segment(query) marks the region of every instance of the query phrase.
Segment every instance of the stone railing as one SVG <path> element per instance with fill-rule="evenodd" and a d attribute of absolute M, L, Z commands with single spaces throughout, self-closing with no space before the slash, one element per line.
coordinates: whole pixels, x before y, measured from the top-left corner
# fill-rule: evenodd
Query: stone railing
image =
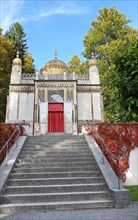
<path fill-rule="evenodd" d="M 47 74 L 43 75 L 38 72 L 34 73 L 36 74 L 27 73 L 23 73 L 22 76 L 22 83 L 34 83 L 34 80 L 57 80 L 55 81 L 60 80 L 77 80 L 78 84 L 89 84 L 89 75 L 77 74 L 73 73 L 69 74 L 65 73 L 61 74 L 51 74 L 45 73 Z"/>
<path fill-rule="evenodd" d="M 23 84 L 29 83 L 27 84 L 31 83 L 35 83 L 34 82 L 36 75 L 37 74 L 29 73 L 23 73 L 22 76 L 21 83 L 25 83 Z"/>

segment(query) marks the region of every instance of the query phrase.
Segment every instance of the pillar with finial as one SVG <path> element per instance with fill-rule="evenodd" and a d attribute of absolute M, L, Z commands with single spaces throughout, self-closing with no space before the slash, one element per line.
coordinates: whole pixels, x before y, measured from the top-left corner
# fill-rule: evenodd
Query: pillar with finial
<path fill-rule="evenodd" d="M 89 77 L 90 83 L 94 85 L 94 84 L 98 84 L 99 86 L 100 82 L 98 69 L 97 62 L 97 61 L 94 56 L 94 54 L 92 51 L 92 56 L 90 60 L 89 61 Z"/>
<path fill-rule="evenodd" d="M 10 84 L 20 84 L 21 82 L 22 68 L 22 62 L 20 58 L 19 57 L 19 53 L 17 50 L 16 58 L 13 60 L 12 65 L 12 71 L 11 75 Z"/>

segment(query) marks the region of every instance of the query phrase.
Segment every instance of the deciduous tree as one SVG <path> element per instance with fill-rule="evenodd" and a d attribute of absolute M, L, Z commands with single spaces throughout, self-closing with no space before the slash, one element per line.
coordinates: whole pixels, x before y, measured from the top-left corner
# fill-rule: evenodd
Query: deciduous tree
<path fill-rule="evenodd" d="M 105 110 L 106 120 L 110 120 L 117 121 L 121 119 L 122 110 L 124 103 L 118 101 L 120 96 L 120 89 L 121 85 L 119 85 L 120 80 L 116 85 L 111 82 L 113 77 L 117 70 L 115 60 L 113 63 L 114 55 L 117 56 L 119 49 L 125 47 L 125 45 L 129 45 L 137 39 L 137 31 L 129 26 L 130 20 L 126 18 L 126 16 L 120 12 L 114 7 L 110 8 L 99 9 L 99 15 L 95 21 L 92 21 L 91 26 L 87 33 L 84 37 L 84 45 L 85 49 L 82 54 L 86 57 L 90 57 L 93 51 L 98 60 L 99 71 L 100 75 L 102 88 L 104 95 L 104 104 Z M 124 102 L 126 98 L 124 93 L 123 102 Z M 128 71 L 127 70 L 124 65 L 124 71 Z M 130 82 L 129 87 L 133 85 Z M 128 110 L 127 112 L 122 114 L 128 114 Z M 125 120 L 128 120 L 127 116 Z M 119 60 L 118 62 L 122 63 Z M 123 96 L 123 92 L 122 94 L 121 96 Z M 123 54 L 123 52 L 120 53 Z M 125 78 L 125 73 L 124 76 Z M 133 91 L 133 86 L 132 88 Z"/>

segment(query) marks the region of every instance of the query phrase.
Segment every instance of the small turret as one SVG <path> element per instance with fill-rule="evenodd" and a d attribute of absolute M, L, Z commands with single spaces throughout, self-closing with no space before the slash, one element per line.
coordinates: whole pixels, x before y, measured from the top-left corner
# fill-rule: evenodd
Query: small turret
<path fill-rule="evenodd" d="M 99 74 L 98 70 L 97 61 L 94 57 L 94 55 L 92 52 L 92 57 L 89 61 L 89 79 L 91 84 L 100 84 Z"/>
<path fill-rule="evenodd" d="M 17 52 L 16 58 L 13 60 L 12 65 L 12 70 L 10 83 L 13 84 L 20 84 L 21 82 L 22 67 L 22 62 L 20 58 L 19 57 L 19 52 Z"/>

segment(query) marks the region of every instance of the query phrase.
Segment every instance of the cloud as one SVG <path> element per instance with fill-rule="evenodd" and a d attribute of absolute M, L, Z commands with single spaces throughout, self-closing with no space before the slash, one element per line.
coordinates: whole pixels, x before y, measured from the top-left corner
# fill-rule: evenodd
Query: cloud
<path fill-rule="evenodd" d="M 74 15 L 87 14 L 89 10 L 87 9 L 89 8 L 83 7 L 74 6 L 70 4 L 69 8 L 68 5 L 64 6 L 61 6 L 50 9 L 45 9 L 37 14 L 37 15 L 32 17 L 32 21 L 33 20 L 37 21 L 43 18 L 55 15 Z"/>
<path fill-rule="evenodd" d="M 6 1 L 1 1 L 1 26 L 4 32 L 7 30 L 12 23 L 17 21 L 18 20 L 19 22 L 19 17 L 22 7 L 24 3 L 24 1 L 22 0 L 10 0 Z"/>
<path fill-rule="evenodd" d="M 50 5 L 50 6 L 47 4 L 43 5 L 43 9 L 41 5 L 41 8 L 37 7 L 37 0 L 35 4 L 35 1 L 34 1 L 32 13 L 30 13 L 29 2 L 30 1 L 22 0 L 2 0 L 1 3 L 1 26 L 4 32 L 8 29 L 11 24 L 18 21 L 19 22 L 21 23 L 33 21 L 38 21 L 47 17 L 53 16 L 56 15 L 63 15 L 67 16 L 72 15 L 78 15 L 90 13 L 88 7 L 84 7 L 76 4 L 77 3 L 67 1 L 65 2 L 55 2 L 58 4 Z M 25 10 L 25 13 L 23 12 L 24 8 L 29 8 L 29 10 Z"/>

